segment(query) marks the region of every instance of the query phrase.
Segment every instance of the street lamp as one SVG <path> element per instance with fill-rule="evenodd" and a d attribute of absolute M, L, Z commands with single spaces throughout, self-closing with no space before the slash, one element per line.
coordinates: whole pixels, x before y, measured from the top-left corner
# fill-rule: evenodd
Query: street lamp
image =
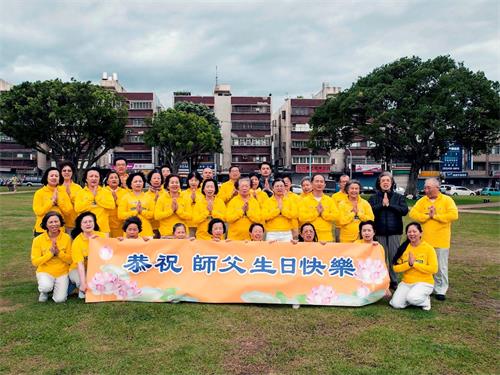
<path fill-rule="evenodd" d="M 352 154 L 351 150 L 347 147 L 346 149 L 349 153 L 349 160 L 348 158 L 349 164 L 349 176 L 351 180 L 352 178 Z"/>
<path fill-rule="evenodd" d="M 312 177 L 312 152 L 313 152 L 312 148 L 307 149 L 309 150 L 309 178 L 311 181 Z"/>

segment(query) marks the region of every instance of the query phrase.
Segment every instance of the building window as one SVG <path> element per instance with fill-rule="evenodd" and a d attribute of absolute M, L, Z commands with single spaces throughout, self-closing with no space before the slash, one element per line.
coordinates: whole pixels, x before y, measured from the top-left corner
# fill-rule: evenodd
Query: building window
<path fill-rule="evenodd" d="M 122 157 L 126 158 L 129 162 L 130 160 L 147 161 L 151 161 L 151 153 L 146 153 L 148 152 L 143 153 L 139 152 L 123 153 L 118 153 L 118 152 L 114 154 L 114 158 Z"/>
<path fill-rule="evenodd" d="M 311 130 L 311 129 L 308 123 L 304 124 L 293 124 L 292 127 L 292 131 L 301 132 L 307 132 Z"/>
<path fill-rule="evenodd" d="M 309 164 L 310 160 L 310 158 L 307 154 L 303 156 L 293 156 L 292 159 L 292 164 Z M 312 158 L 311 163 L 314 164 L 330 164 L 330 162 L 329 157 L 325 156 L 317 156 L 313 155 Z"/>
<path fill-rule="evenodd" d="M 232 108 L 232 112 L 235 113 L 270 113 L 270 106 L 268 105 L 233 105 Z"/>
<path fill-rule="evenodd" d="M 499 144 L 497 145 L 496 145 L 492 148 L 491 153 L 492 154 L 496 154 L 496 155 L 500 154 L 500 144 Z"/>
<path fill-rule="evenodd" d="M 291 147 L 294 148 L 306 149 L 309 148 L 309 141 L 305 140 L 292 140 L 292 144 Z M 329 147 L 328 142 L 320 140 L 316 140 L 315 143 L 318 148 L 324 149 L 328 149 Z"/>
<path fill-rule="evenodd" d="M 143 110 L 152 109 L 152 102 L 150 101 L 129 101 L 129 109 L 134 110 Z"/>
<path fill-rule="evenodd" d="M 141 135 L 128 135 L 127 138 L 127 142 L 130 143 L 144 143 L 144 137 Z"/>
<path fill-rule="evenodd" d="M 135 127 L 141 127 L 145 126 L 145 119 L 143 118 L 134 118 L 132 119 L 132 123 L 131 125 Z"/>
<path fill-rule="evenodd" d="M 368 148 L 372 148 L 376 147 L 376 143 L 372 141 L 367 141 L 367 146 Z"/>
<path fill-rule="evenodd" d="M 291 113 L 292 115 L 303 116 L 309 116 L 315 113 L 313 108 L 305 107 L 293 107 Z"/>
<path fill-rule="evenodd" d="M 245 138 L 233 138 L 232 141 L 232 146 L 250 146 L 265 147 L 270 146 L 270 138 L 267 137 L 263 138 L 255 138 L 247 137 Z"/>
<path fill-rule="evenodd" d="M 232 124 L 232 130 L 260 130 L 269 131 L 270 129 L 270 123 L 268 122 L 263 122 L 241 121 L 233 121 Z"/>

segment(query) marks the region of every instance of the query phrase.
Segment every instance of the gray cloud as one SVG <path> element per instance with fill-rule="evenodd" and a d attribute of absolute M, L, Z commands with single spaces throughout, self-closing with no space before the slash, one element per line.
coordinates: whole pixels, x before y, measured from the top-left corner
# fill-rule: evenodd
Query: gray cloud
<path fill-rule="evenodd" d="M 284 96 L 308 95 L 319 90 L 322 80 L 347 89 L 359 76 L 367 74 L 375 68 L 403 56 L 417 55 L 425 59 L 447 53 L 473 70 L 483 70 L 491 80 L 499 80 L 500 40 L 499 2 L 495 1 L 326 1 L 218 1 L 214 2 L 200 1 L 18 1 L 0 0 L 0 11 L 4 15 L 0 28 L 0 77 L 13 83 L 31 80 L 74 77 L 83 80 L 98 81 L 102 72 L 118 72 L 120 80 L 129 91 L 155 91 L 164 105 L 172 105 L 172 91 L 188 90 L 196 94 L 211 94 L 215 79 L 215 66 L 218 66 L 220 82 L 231 84 L 234 95 L 266 95 L 273 92 L 273 107 L 278 108 Z"/>

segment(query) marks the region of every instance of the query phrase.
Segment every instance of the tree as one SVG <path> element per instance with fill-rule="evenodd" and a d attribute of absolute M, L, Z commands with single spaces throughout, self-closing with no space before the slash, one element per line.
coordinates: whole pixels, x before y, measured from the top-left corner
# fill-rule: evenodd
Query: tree
<path fill-rule="evenodd" d="M 351 88 L 328 100 L 321 107 L 317 109 L 310 122 L 312 128 L 311 139 L 328 138 L 331 148 L 344 148 L 349 146 L 357 135 L 375 143 L 375 147 L 370 150 L 371 155 L 390 164 L 391 160 L 405 161 L 411 164 L 409 180 L 406 193 L 416 195 L 418 174 L 421 168 L 432 161 L 440 158 L 452 144 L 457 144 L 476 153 L 486 152 L 498 141 L 500 134 L 500 126 L 499 83 L 488 80 L 482 72 L 473 72 L 452 60 L 449 56 L 440 56 L 423 62 L 419 57 L 402 58 L 392 63 L 379 67 L 365 77 L 360 78 Z"/>
<path fill-rule="evenodd" d="M 92 165 L 109 150 L 119 145 L 124 135 L 127 118 L 127 105 L 123 98 L 113 92 L 87 82 L 80 82 L 73 80 L 67 83 L 57 79 L 47 81 L 25 82 L 15 86 L 9 91 L 2 93 L 0 97 L 0 131 L 9 136 L 14 138 L 18 143 L 46 154 L 52 161 L 69 160 L 77 166 L 83 167 Z"/>
<path fill-rule="evenodd" d="M 161 155 L 164 161 L 170 168 L 173 172 L 177 172 L 180 165 L 183 161 L 188 161 L 192 170 L 196 168 L 201 154 L 208 153 L 222 152 L 222 139 L 219 126 L 219 122 L 213 113 L 206 106 L 192 103 L 186 103 L 182 102 L 176 104 L 174 107 L 157 113 L 148 121 L 152 128 L 145 133 L 145 141 L 147 145 L 158 147 Z"/>

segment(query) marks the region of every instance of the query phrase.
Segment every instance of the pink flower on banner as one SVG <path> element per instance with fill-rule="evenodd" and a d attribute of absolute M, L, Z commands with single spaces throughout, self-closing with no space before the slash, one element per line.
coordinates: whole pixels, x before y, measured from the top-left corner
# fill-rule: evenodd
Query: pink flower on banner
<path fill-rule="evenodd" d="M 370 290 L 367 286 L 363 285 L 357 289 L 357 293 L 356 293 L 359 298 L 366 298 L 370 294 Z"/>
<path fill-rule="evenodd" d="M 378 259 L 373 259 L 369 258 L 364 261 L 359 259 L 358 263 L 355 276 L 355 277 L 360 280 L 364 283 L 369 284 L 381 284 L 386 276 L 388 272 L 386 266 L 384 262 Z"/>
<path fill-rule="evenodd" d="M 116 284 L 119 278 L 114 274 L 106 272 L 102 273 L 96 273 L 91 281 L 89 282 L 88 287 L 92 290 L 93 294 L 98 295 L 104 294 L 109 295 L 114 293 L 116 288 Z"/>
<path fill-rule="evenodd" d="M 106 261 L 111 259 L 113 255 L 113 251 L 110 247 L 104 246 L 99 249 L 99 255 L 101 259 Z"/>
<path fill-rule="evenodd" d="M 321 305 L 332 305 L 336 301 L 338 297 L 332 287 L 328 286 L 321 285 L 313 288 L 305 300 L 310 304 Z"/>
<path fill-rule="evenodd" d="M 121 279 L 116 274 L 105 272 L 100 273 L 96 273 L 93 278 L 89 283 L 89 287 L 94 295 L 99 295 L 103 294 L 107 295 L 114 294 L 119 300 L 131 299 L 140 295 L 142 291 L 137 287 L 137 283 L 133 281 Z"/>
<path fill-rule="evenodd" d="M 124 280 L 120 280 L 120 283 L 117 284 L 117 288 L 115 292 L 116 297 L 121 300 L 125 300 L 133 298 L 139 296 L 141 293 L 141 289 L 137 287 L 137 283 L 133 281 Z"/>

